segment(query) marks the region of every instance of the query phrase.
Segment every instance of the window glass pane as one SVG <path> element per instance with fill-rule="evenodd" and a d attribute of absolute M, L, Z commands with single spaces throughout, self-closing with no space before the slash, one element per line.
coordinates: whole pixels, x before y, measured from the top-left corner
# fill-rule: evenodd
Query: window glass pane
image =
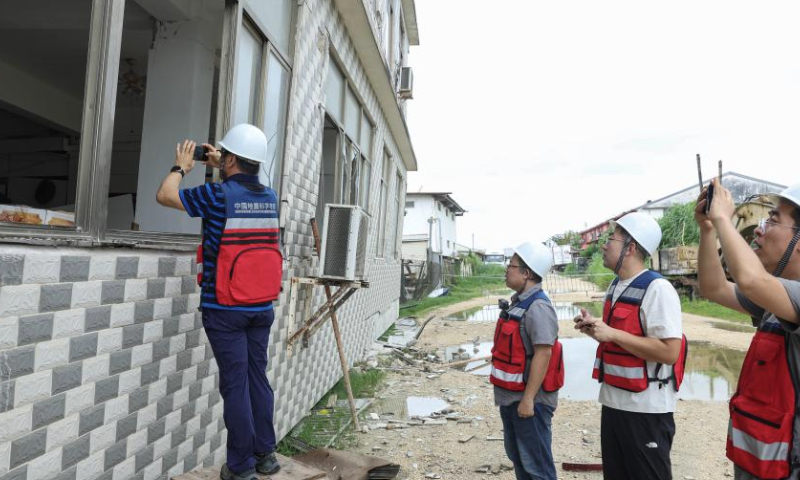
<path fill-rule="evenodd" d="M 341 71 L 332 58 L 329 61 L 329 68 L 326 83 L 326 110 L 333 118 L 340 122 L 344 121 L 343 120 L 342 98 L 344 85 L 344 77 Z"/>
<path fill-rule="evenodd" d="M 395 256 L 398 256 L 400 250 L 402 233 L 402 227 L 404 215 L 403 201 L 405 192 L 404 182 L 399 171 L 398 170 L 396 178 L 395 200 L 396 204 L 396 218 L 395 239 L 394 250 Z"/>
<path fill-rule="evenodd" d="M 252 14 L 265 25 L 268 30 L 270 40 L 276 43 L 283 51 L 288 53 L 293 29 L 292 14 L 296 0 L 257 0 L 248 2 Z"/>
<path fill-rule="evenodd" d="M 136 230 L 170 233 L 200 234 L 201 222 L 181 211 L 159 205 L 155 194 L 175 159 L 175 144 L 189 138 L 197 143 L 214 143 L 213 135 L 216 104 L 217 50 L 221 48 L 222 28 L 214 32 L 216 45 L 210 44 L 212 32 L 195 28 L 200 20 L 185 20 L 171 27 L 179 30 L 181 34 L 152 37 L 158 21 L 134 1 L 126 1 L 124 13 L 111 166 L 108 195 L 107 226 L 108 230 Z M 206 181 L 206 169 L 202 163 L 197 164 L 181 181 L 180 188 L 185 189 L 200 185 Z"/>
<path fill-rule="evenodd" d="M 340 136 L 338 167 L 340 187 L 340 194 L 336 199 L 336 203 L 347 203 L 350 193 L 350 189 L 351 185 L 350 180 L 351 177 L 350 158 L 348 154 L 348 142 L 345 136 Z"/>
<path fill-rule="evenodd" d="M 385 174 L 387 167 L 384 159 L 382 163 L 383 169 L 381 173 L 380 181 L 379 202 L 378 209 L 379 207 L 379 218 L 377 242 L 377 257 L 384 257 L 385 239 L 385 225 L 387 194 L 387 187 L 385 179 Z M 387 156 L 385 150 L 382 154 L 382 158 Z"/>
<path fill-rule="evenodd" d="M 0 155 L 0 221 L 5 225 L 13 223 L 74 227 L 74 208 L 77 180 L 92 0 L 41 0 L 21 2 L 0 1 L 0 125 L 0 140 L 6 145 Z"/>
<path fill-rule="evenodd" d="M 336 203 L 335 197 L 336 191 L 336 167 L 339 148 L 339 131 L 335 127 L 330 119 L 326 117 L 323 135 L 322 162 L 319 181 L 318 194 L 316 201 L 316 218 L 321 232 L 324 231 L 324 221 L 325 205 L 331 203 Z"/>
<path fill-rule="evenodd" d="M 360 128 L 360 132 L 359 143 L 362 149 L 366 153 L 367 157 L 372 155 L 371 147 L 372 145 L 372 125 L 369 120 L 366 114 L 362 110 L 362 115 Z"/>
<path fill-rule="evenodd" d="M 265 117 L 264 130 L 268 140 L 268 161 L 260 175 L 262 183 L 277 189 L 280 183 L 284 145 L 287 107 L 290 76 L 288 69 L 278 60 L 275 54 L 271 52 L 268 59 L 267 82 L 267 90 L 264 98 L 266 103 L 264 107 Z"/>
<path fill-rule="evenodd" d="M 362 156 L 362 165 L 360 175 L 361 184 L 359 204 L 364 210 L 369 211 L 369 205 L 371 181 L 371 176 L 372 172 L 371 168 L 371 164 L 366 157 Z"/>
<path fill-rule="evenodd" d="M 344 120 L 344 125 L 346 133 L 352 138 L 358 138 L 359 131 L 360 111 L 360 106 L 354 93 L 349 86 L 346 88 Z"/>
<path fill-rule="evenodd" d="M 261 73 L 262 51 L 262 42 L 249 28 L 241 26 L 236 56 L 236 82 L 234 94 L 234 109 L 232 126 L 241 123 L 248 123 L 255 124 L 257 90 Z"/>

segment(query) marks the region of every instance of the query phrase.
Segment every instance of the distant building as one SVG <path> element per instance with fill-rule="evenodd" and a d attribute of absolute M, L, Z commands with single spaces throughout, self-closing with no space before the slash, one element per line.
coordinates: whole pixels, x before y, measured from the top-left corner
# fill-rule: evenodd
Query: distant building
<path fill-rule="evenodd" d="M 747 176 L 734 172 L 727 172 L 722 174 L 722 182 L 724 187 L 731 191 L 734 201 L 738 204 L 744 202 L 748 197 L 761 194 L 778 192 L 786 188 L 786 186 L 776 183 Z M 657 219 L 661 218 L 666 210 L 672 206 L 693 202 L 699 194 L 699 186 L 695 184 L 679 191 L 652 201 L 647 202 L 633 209 L 635 211 L 640 211 L 648 214 Z"/>
<path fill-rule="evenodd" d="M 446 257 L 454 257 L 458 255 L 457 239 L 456 218 L 461 216 L 466 212 L 451 196 L 450 192 L 420 192 L 414 193 L 408 192 L 406 196 L 405 205 L 405 218 L 403 224 L 403 259 L 426 260 L 428 247 L 435 253 L 440 253 Z"/>
<path fill-rule="evenodd" d="M 628 213 L 636 211 L 646 213 L 656 219 L 660 219 L 666 210 L 673 206 L 693 202 L 699 194 L 699 186 L 695 184 L 673 193 L 618 214 L 579 233 L 582 239 L 581 249 L 585 249 L 600 238 L 610 227 L 610 222 L 618 219 Z M 724 187 L 731 191 L 734 201 L 738 204 L 744 202 L 751 196 L 768 193 L 772 193 L 783 190 L 786 186 L 776 183 L 747 176 L 734 172 L 727 172 L 722 174 L 722 182 Z"/>

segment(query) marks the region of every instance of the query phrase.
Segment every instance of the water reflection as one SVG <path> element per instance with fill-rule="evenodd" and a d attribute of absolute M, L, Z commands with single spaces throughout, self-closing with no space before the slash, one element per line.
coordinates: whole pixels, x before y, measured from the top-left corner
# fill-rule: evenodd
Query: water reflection
<path fill-rule="evenodd" d="M 745 353 L 736 350 L 718 347 L 699 342 L 690 343 L 687 371 L 678 398 L 689 400 L 727 401 L 734 392 Z M 589 338 L 561 339 L 564 348 L 565 368 L 565 385 L 560 392 L 560 397 L 575 400 L 597 400 L 600 386 L 591 376 L 597 343 Z M 492 342 L 481 342 L 477 344 L 467 343 L 445 348 L 445 360 L 449 362 L 468 356 L 472 358 L 484 357 L 491 354 Z M 463 369 L 468 371 L 474 368 L 480 367 L 470 373 L 487 376 L 492 368 L 483 361 L 475 361 L 467 364 Z"/>
<path fill-rule="evenodd" d="M 370 410 L 383 415 L 389 415 L 400 418 L 425 417 L 449 408 L 449 404 L 445 401 L 439 398 L 433 397 L 422 397 L 412 396 L 406 397 L 400 396 L 396 396 L 378 400 L 370 409 Z"/>
<path fill-rule="evenodd" d="M 493 322 L 497 320 L 500 312 L 497 305 L 483 305 L 485 306 L 475 307 L 452 314 L 446 320 L 477 322 Z M 580 313 L 580 307 L 568 302 L 553 302 L 556 312 L 558 320 L 570 320 Z"/>

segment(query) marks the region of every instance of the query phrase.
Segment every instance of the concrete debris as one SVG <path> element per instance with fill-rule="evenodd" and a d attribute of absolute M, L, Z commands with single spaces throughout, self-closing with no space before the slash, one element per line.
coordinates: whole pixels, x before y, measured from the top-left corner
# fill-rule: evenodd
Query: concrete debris
<path fill-rule="evenodd" d="M 430 419 L 424 421 L 424 425 L 445 425 L 447 424 L 447 420 L 445 419 Z"/>
<path fill-rule="evenodd" d="M 376 413 L 373 412 L 369 414 L 369 418 L 372 420 L 380 420 L 380 416 Z"/>
<path fill-rule="evenodd" d="M 425 478 L 432 479 L 441 479 L 442 477 L 438 474 L 429 472 L 425 474 Z"/>
<path fill-rule="evenodd" d="M 470 440 L 474 438 L 474 435 L 470 435 L 470 436 L 458 440 L 460 444 L 461 443 L 466 443 L 470 441 Z"/>

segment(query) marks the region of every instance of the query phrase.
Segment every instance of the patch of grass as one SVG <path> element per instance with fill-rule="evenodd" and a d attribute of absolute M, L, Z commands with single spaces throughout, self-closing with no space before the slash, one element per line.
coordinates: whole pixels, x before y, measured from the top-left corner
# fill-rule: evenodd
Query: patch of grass
<path fill-rule="evenodd" d="M 420 316 L 433 309 L 461 302 L 467 300 L 485 295 L 486 291 L 490 291 L 505 288 L 505 283 L 504 276 L 499 274 L 492 273 L 481 276 L 458 278 L 454 279 L 453 284 L 448 295 L 434 298 L 425 298 L 421 300 L 414 306 L 403 310 L 403 316 Z M 485 267 L 496 267 L 502 270 L 502 267 L 495 265 L 488 265 Z M 491 271 L 496 269 L 487 269 Z"/>
<path fill-rule="evenodd" d="M 681 302 L 682 312 L 725 320 L 752 325 L 750 316 L 730 309 L 709 301 L 703 299 L 691 301 L 687 298 L 682 298 Z"/>
<path fill-rule="evenodd" d="M 577 302 L 573 304 L 580 308 L 585 308 L 589 314 L 597 318 L 602 318 L 604 302 Z"/>
<path fill-rule="evenodd" d="M 392 324 L 379 338 L 380 341 L 384 342 L 388 341 L 388 338 L 393 335 L 397 332 L 396 324 Z"/>
<path fill-rule="evenodd" d="M 616 276 L 611 269 L 607 269 L 604 265 L 601 251 L 592 255 L 591 260 L 587 268 L 586 272 L 588 275 L 588 279 L 597 285 L 602 290 L 606 290 L 614 279 Z"/>
<path fill-rule="evenodd" d="M 326 408 L 330 396 L 335 394 L 338 400 L 346 400 L 347 396 L 343 378 L 327 393 L 323 397 L 312 410 L 276 447 L 277 452 L 286 456 L 292 456 L 301 452 L 294 444 L 293 440 L 311 447 L 320 448 L 337 432 L 350 421 L 350 414 L 349 407 L 330 409 Z M 368 398 L 374 396 L 385 377 L 385 372 L 373 369 L 361 370 L 357 368 L 350 369 L 350 375 L 354 398 Z M 338 449 L 348 449 L 357 439 L 351 432 L 345 431 L 333 442 L 332 447 Z"/>
<path fill-rule="evenodd" d="M 361 370 L 353 367 L 350 371 L 350 380 L 354 398 L 368 398 L 374 396 L 386 375 L 385 371 L 374 369 Z M 347 399 L 347 395 L 343 379 L 341 379 L 320 401 L 315 408 L 323 406 L 327 404 L 328 399 L 332 394 L 336 394 L 339 399 Z"/>

